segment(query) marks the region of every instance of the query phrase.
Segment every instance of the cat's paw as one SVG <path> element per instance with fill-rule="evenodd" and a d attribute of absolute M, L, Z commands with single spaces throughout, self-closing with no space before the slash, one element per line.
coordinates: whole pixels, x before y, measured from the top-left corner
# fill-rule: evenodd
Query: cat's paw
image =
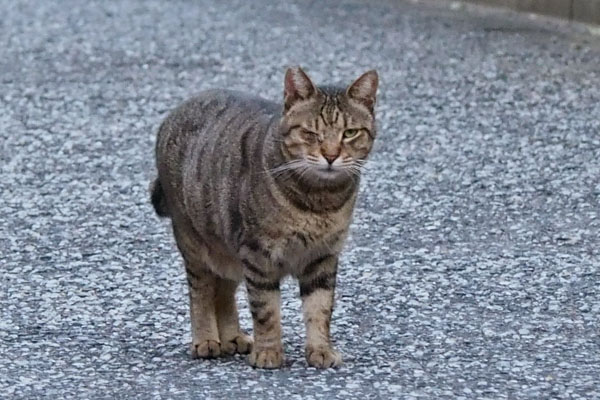
<path fill-rule="evenodd" d="M 310 366 L 323 369 L 326 368 L 339 367 L 342 363 L 342 358 L 339 352 L 335 351 L 332 347 L 328 346 L 306 346 L 306 360 Z"/>
<path fill-rule="evenodd" d="M 238 353 L 239 354 L 247 354 L 251 352 L 252 348 L 253 342 L 252 338 L 248 335 L 241 333 L 239 335 L 231 339 L 227 340 L 223 340 L 221 346 L 221 352 L 224 354 L 230 355 Z"/>
<path fill-rule="evenodd" d="M 248 361 L 250 365 L 254 367 L 261 368 L 273 369 L 281 367 L 283 363 L 283 348 L 268 348 L 266 349 L 254 349 L 248 357 Z"/>
<path fill-rule="evenodd" d="M 214 358 L 220 356 L 221 352 L 221 345 L 219 342 L 212 340 L 205 340 L 203 341 L 193 342 L 191 348 L 191 352 L 192 358 Z"/>

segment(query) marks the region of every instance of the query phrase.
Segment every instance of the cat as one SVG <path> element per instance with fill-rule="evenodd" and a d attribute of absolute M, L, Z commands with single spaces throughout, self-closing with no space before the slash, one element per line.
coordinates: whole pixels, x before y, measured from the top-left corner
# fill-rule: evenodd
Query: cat
<path fill-rule="evenodd" d="M 289 274 L 298 279 L 306 332 L 305 356 L 308 364 L 318 368 L 338 367 L 343 359 L 331 344 L 330 331 L 339 255 L 348 232 L 357 195 L 361 170 L 372 148 L 376 134 L 374 109 L 379 76 L 375 70 L 366 72 L 346 88 L 327 86 L 317 87 L 299 66 L 285 71 L 283 105 L 227 89 L 206 91 L 182 104 L 168 115 L 159 128 L 156 145 L 157 179 L 151 184 L 151 200 L 157 214 L 171 219 L 176 245 L 183 256 L 189 289 L 193 358 L 209 358 L 233 353 L 248 354 L 249 365 L 261 368 L 280 368 L 284 362 L 280 318 L 280 280 Z M 235 297 L 236 289 L 243 280 L 246 286 L 253 323 L 253 340 L 240 329 Z"/>

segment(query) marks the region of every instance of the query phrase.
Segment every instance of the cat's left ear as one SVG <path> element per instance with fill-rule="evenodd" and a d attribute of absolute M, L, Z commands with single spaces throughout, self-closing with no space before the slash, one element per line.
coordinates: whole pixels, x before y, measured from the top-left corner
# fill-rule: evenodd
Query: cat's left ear
<path fill-rule="evenodd" d="M 298 101 L 306 100 L 317 93 L 316 87 L 306 73 L 299 67 L 291 67 L 286 72 L 284 82 L 284 103 L 286 112 Z"/>
<path fill-rule="evenodd" d="M 364 105 L 369 111 L 373 112 L 374 107 L 376 100 L 376 94 L 378 86 L 378 73 L 374 70 L 370 70 L 362 75 L 348 87 L 346 93 L 348 97 Z"/>

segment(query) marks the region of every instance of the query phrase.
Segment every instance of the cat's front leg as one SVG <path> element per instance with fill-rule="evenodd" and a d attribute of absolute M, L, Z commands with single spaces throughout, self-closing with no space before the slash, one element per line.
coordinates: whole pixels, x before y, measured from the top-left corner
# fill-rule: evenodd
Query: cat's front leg
<path fill-rule="evenodd" d="M 272 270 L 267 250 L 262 250 L 256 243 L 242 249 L 242 262 L 244 266 L 244 274 L 247 288 L 249 304 L 253 320 L 254 345 L 247 361 L 254 367 L 263 368 L 278 368 L 283 364 L 284 356 L 281 338 L 280 295 L 280 277 L 278 272 Z"/>
<path fill-rule="evenodd" d="M 329 368 L 341 365 L 342 359 L 339 353 L 333 349 L 330 340 L 330 325 L 333 308 L 338 259 L 337 255 L 328 255 L 320 258 L 307 265 L 299 277 L 300 290 L 303 306 L 303 315 L 306 328 L 306 344 L 305 351 L 308 364 L 318 368 Z"/>

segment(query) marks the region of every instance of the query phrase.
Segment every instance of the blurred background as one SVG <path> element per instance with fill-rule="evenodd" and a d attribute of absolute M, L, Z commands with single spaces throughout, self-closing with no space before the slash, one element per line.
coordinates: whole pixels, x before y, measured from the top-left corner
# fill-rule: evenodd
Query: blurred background
<path fill-rule="evenodd" d="M 591 24 L 600 24 L 600 0 L 467 0 L 470 2 L 483 5 L 506 8 L 518 11 L 532 13 L 536 13 L 570 20 L 579 21 Z"/>

